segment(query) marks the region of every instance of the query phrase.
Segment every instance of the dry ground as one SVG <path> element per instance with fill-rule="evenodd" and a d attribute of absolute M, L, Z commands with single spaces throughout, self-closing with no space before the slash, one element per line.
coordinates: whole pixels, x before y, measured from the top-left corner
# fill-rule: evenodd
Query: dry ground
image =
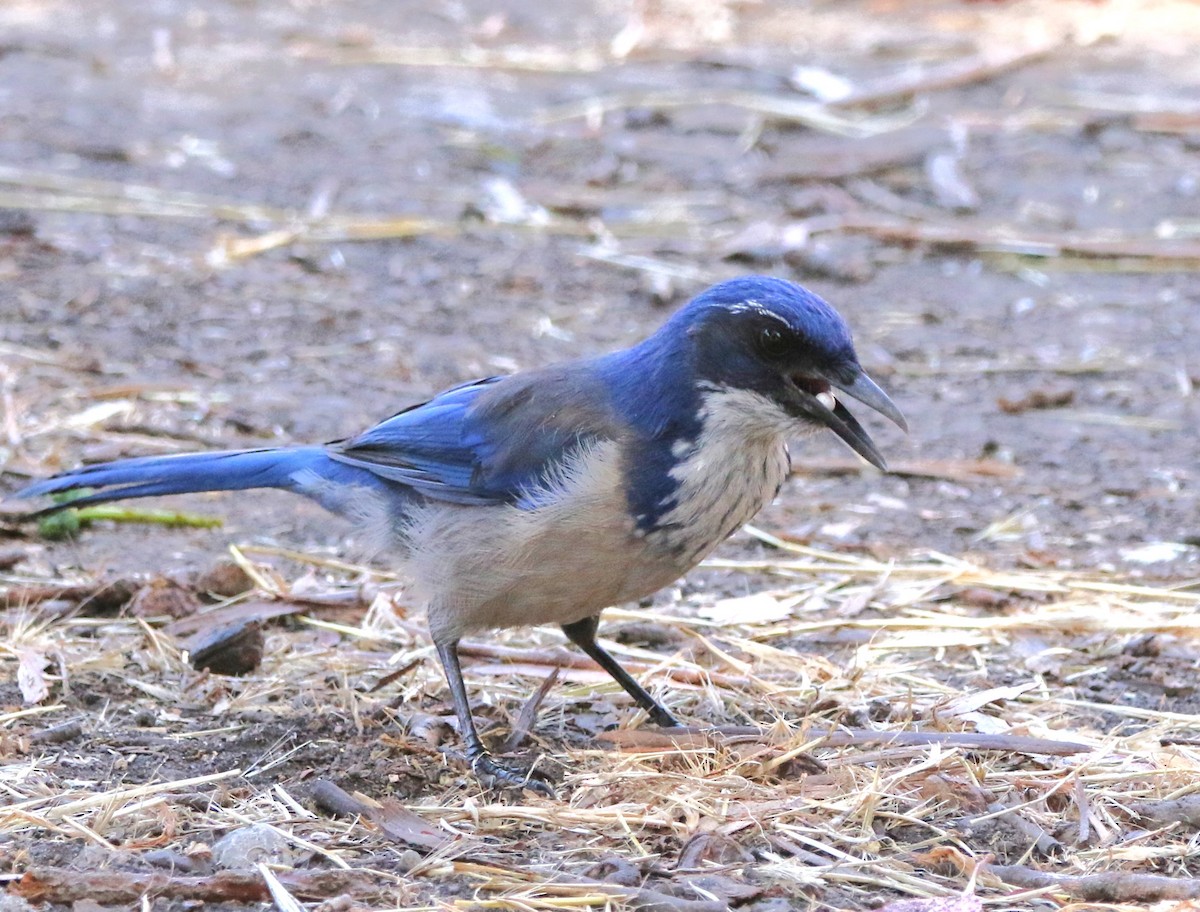
<path fill-rule="evenodd" d="M 162 505 L 224 518 L 220 530 L 99 522 L 64 542 L 0 526 L 0 856 L 9 892 L 0 906 L 191 908 L 447 908 L 858 909 L 917 899 L 915 909 L 1139 906 L 1200 898 L 1200 710 L 1195 657 L 1200 549 L 1196 426 L 1200 232 L 1200 4 L 1192 2 L 951 2 L 339 3 L 94 4 L 17 0 L 0 8 L 0 490 L 87 458 L 336 438 L 452 382 L 628 344 L 710 280 L 752 271 L 792 276 L 828 296 L 853 324 L 864 361 L 910 416 L 911 437 L 872 427 L 896 472 L 864 471 L 830 440 L 806 445 L 782 497 L 703 569 L 647 604 L 614 610 L 605 629 L 619 655 L 697 731 L 666 743 L 602 676 L 544 631 L 520 631 L 473 644 L 466 674 L 490 738 L 542 763 L 560 780 L 557 799 L 482 793 L 456 754 L 445 688 L 416 610 L 383 566 L 363 567 L 344 528 L 282 495 L 182 499 Z M 239 624 L 256 669 L 241 677 L 194 670 L 185 652 Z"/>

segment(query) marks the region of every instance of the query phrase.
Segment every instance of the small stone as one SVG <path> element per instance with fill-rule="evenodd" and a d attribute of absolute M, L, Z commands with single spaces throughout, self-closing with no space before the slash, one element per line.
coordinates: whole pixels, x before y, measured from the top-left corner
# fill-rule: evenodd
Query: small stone
<path fill-rule="evenodd" d="M 200 602 L 194 593 L 170 580 L 161 577 L 153 580 L 137 592 L 129 606 L 129 613 L 136 617 L 168 617 L 176 619 L 191 616 L 200 609 Z"/>
<path fill-rule="evenodd" d="M 285 837 L 272 827 L 260 824 L 250 826 L 231 831 L 212 846 L 212 862 L 218 869 L 245 870 L 253 868 L 257 863 L 278 864 L 289 868 L 295 862 L 297 853 Z"/>
<path fill-rule="evenodd" d="M 232 598 L 254 588 L 254 583 L 242 567 L 231 561 L 219 562 L 196 576 L 193 585 L 195 592 L 220 599 Z"/>
<path fill-rule="evenodd" d="M 71 908 L 73 912 L 108 912 L 115 907 L 108 906 L 104 906 L 92 899 L 83 899 L 73 902 Z"/>
<path fill-rule="evenodd" d="M 191 665 L 198 670 L 207 670 L 217 674 L 236 676 L 247 674 L 257 668 L 261 662 L 265 641 L 259 622 L 252 621 L 198 633 L 186 645 Z"/>

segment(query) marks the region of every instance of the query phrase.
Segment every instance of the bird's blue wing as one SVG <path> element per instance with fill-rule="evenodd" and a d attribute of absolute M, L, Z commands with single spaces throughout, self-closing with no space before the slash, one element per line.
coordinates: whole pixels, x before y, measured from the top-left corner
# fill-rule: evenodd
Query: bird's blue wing
<path fill-rule="evenodd" d="M 602 386 L 577 366 L 575 370 L 551 369 L 502 378 L 488 378 L 452 388 L 426 402 L 401 412 L 353 438 L 330 445 L 327 452 L 335 460 L 365 469 L 376 475 L 411 488 L 432 499 L 463 504 L 515 503 L 555 475 L 553 468 L 586 442 L 616 436 L 617 429 Z"/>
<path fill-rule="evenodd" d="M 412 488 L 427 496 L 459 503 L 488 503 L 495 499 L 473 489 L 472 478 L 476 471 L 476 455 L 471 447 L 463 442 L 470 408 L 481 392 L 501 378 L 486 378 L 449 389 L 430 400 L 404 410 L 356 436 L 330 445 L 327 451 L 333 459 L 365 469 L 380 477 Z"/>

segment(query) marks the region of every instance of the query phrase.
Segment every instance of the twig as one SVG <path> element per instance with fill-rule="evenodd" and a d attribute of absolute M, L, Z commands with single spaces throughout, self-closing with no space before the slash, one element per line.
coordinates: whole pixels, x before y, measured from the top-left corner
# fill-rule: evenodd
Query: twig
<path fill-rule="evenodd" d="M 861 137 L 852 142 L 841 140 L 805 145 L 802 156 L 788 156 L 765 169 L 760 178 L 767 181 L 805 181 L 820 180 L 831 181 L 863 176 L 919 163 L 935 148 L 947 143 L 947 135 L 944 129 L 918 125 L 876 136 Z"/>
<path fill-rule="evenodd" d="M 1077 742 L 1016 735 L 960 732 L 912 731 L 885 732 L 851 729 L 842 731 L 831 732 L 821 738 L 817 746 L 834 747 L 878 743 L 909 746 L 939 745 L 967 750 L 987 750 L 1014 753 L 1063 756 L 1092 751 L 1092 746 Z"/>
<path fill-rule="evenodd" d="M 1063 94 L 1061 99 L 1063 103 L 1091 110 L 1129 114 L 1170 114 L 1200 116 L 1200 103 L 1192 101 L 1184 101 L 1182 95 L 1156 96 L 1145 94 L 1130 94 L 1111 92 L 1084 90 L 1076 90 Z"/>
<path fill-rule="evenodd" d="M 484 879 L 481 889 L 510 891 L 517 886 L 526 887 L 543 895 L 581 900 L 592 899 L 591 906 L 601 896 L 610 897 L 640 912 L 728 912 L 729 904 L 720 900 L 692 900 L 634 884 L 615 883 L 582 876 L 560 875 L 547 880 L 532 872 L 516 869 L 502 869 L 491 865 L 457 862 L 454 866 L 456 871 Z"/>
<path fill-rule="evenodd" d="M 258 862 L 255 866 L 267 887 L 272 901 L 279 912 L 304 912 L 303 906 L 301 906 L 275 874 L 263 862 Z"/>
<path fill-rule="evenodd" d="M 424 661 L 424 657 L 418 657 L 410 660 L 400 667 L 382 676 L 367 689 L 367 693 L 375 693 L 402 677 L 408 674 L 421 665 Z"/>
<path fill-rule="evenodd" d="M 290 226 L 247 237 L 222 237 L 206 255 L 206 261 L 211 265 L 217 266 L 244 259 L 300 242 L 317 243 L 339 243 L 409 238 L 419 236 L 457 234 L 460 229 L 454 223 L 416 217 L 330 216 L 317 221 L 296 223 L 294 219 L 288 221 Z"/>
<path fill-rule="evenodd" d="M 510 734 L 502 748 L 502 752 L 506 753 L 516 750 L 524 741 L 532 729 L 536 719 L 538 710 L 541 704 L 559 678 L 560 669 L 555 666 L 525 703 L 521 710 Z"/>
<path fill-rule="evenodd" d="M 95 522 L 104 521 L 161 525 L 171 528 L 220 528 L 223 524 L 223 518 L 191 513 L 157 509 L 142 509 L 107 504 L 78 508 L 70 508 L 42 518 L 37 524 L 40 536 L 53 540 L 71 536 Z"/>
<path fill-rule="evenodd" d="M 813 224 L 813 233 L 839 230 L 870 235 L 886 241 L 959 249 L 964 248 L 1042 258 L 1069 255 L 1084 257 L 1161 259 L 1175 261 L 1200 261 L 1200 244 L 1179 240 L 1162 241 L 1144 238 L 1125 238 L 1089 237 L 1066 234 L 1050 234 L 1019 232 L 1002 225 L 982 224 L 968 219 L 942 223 L 888 218 L 864 213 L 848 213 L 836 219 L 823 219 Z"/>
<path fill-rule="evenodd" d="M 67 197 L 74 195 L 95 200 L 128 200 L 131 204 L 168 209 L 177 208 L 198 216 L 217 217 L 251 221 L 285 221 L 292 217 L 292 213 L 288 210 L 252 204 L 245 204 L 185 191 L 165 190 L 157 187 L 82 177 L 54 172 L 46 172 L 9 165 L 0 165 L 0 184 L 34 189 Z"/>
<path fill-rule="evenodd" d="M 110 806 L 151 796 L 157 796 L 235 778 L 243 774 L 239 768 L 177 780 L 110 790 L 49 807 L 40 813 L 47 820 L 60 820 L 83 811 L 97 807 Z M 60 796 L 51 795 L 38 797 L 0 808 L 0 814 L 35 809 L 51 804 Z"/>
<path fill-rule="evenodd" d="M 313 785 L 310 794 L 316 805 L 334 816 L 358 816 L 368 821 L 391 840 L 431 851 L 441 850 L 455 842 L 453 837 L 427 822 L 412 811 L 392 800 L 379 804 L 350 794 L 330 780 L 320 779 Z"/>
<path fill-rule="evenodd" d="M 1200 827 L 1200 794 L 1194 794 L 1174 799 L 1146 800 L 1130 802 L 1127 806 L 1130 811 L 1142 818 L 1160 826 L 1173 823 L 1180 822 L 1192 827 Z"/>
<path fill-rule="evenodd" d="M 726 902 L 719 900 L 691 900 L 675 896 L 645 887 L 628 887 L 585 878 L 564 878 L 562 882 L 585 886 L 591 890 L 611 897 L 640 912 L 728 912 L 730 907 Z"/>
<path fill-rule="evenodd" d="M 53 600 L 79 603 L 80 607 L 87 606 L 97 612 L 115 610 L 130 601 L 143 586 L 145 582 L 132 578 L 118 578 L 89 583 L 16 583 L 0 588 L 0 607 L 13 608 L 26 607 Z"/>
<path fill-rule="evenodd" d="M 919 111 L 883 116 L 850 116 L 833 111 L 830 106 L 821 103 L 782 96 L 735 90 L 711 90 L 705 91 L 680 90 L 676 91 L 634 91 L 594 97 L 545 109 L 532 116 L 533 124 L 541 126 L 632 108 L 666 110 L 674 108 L 719 105 L 735 107 L 775 120 L 801 123 L 810 128 L 841 136 L 864 137 L 888 132 L 913 123 L 920 115 Z"/>
<path fill-rule="evenodd" d="M 83 729 L 80 720 L 71 720 L 51 727 L 40 730 L 30 735 L 30 741 L 35 744 L 59 744 L 74 740 L 81 736 Z"/>
<path fill-rule="evenodd" d="M 367 816 L 371 809 L 365 802 L 351 795 L 331 780 L 319 779 L 311 787 L 309 793 L 311 798 L 317 807 L 335 816 Z"/>
<path fill-rule="evenodd" d="M 894 371 L 900 375 L 919 377 L 975 376 L 1016 373 L 1021 374 L 1031 374 L 1044 373 L 1070 375 L 1083 375 L 1128 373 L 1143 370 L 1142 366 L 1135 361 L 1115 362 L 1096 360 L 1048 363 L 1027 359 L 1014 359 L 1005 363 L 961 361 L 941 363 L 937 365 L 902 363 L 895 366 Z"/>
<path fill-rule="evenodd" d="M 272 216 L 287 218 L 281 211 L 267 209 L 256 205 L 214 200 L 202 203 L 167 197 L 153 200 L 125 199 L 113 195 L 95 196 L 46 191 L 0 190 L 0 207 L 30 211 L 52 211 L 119 216 L 132 216 L 162 218 L 212 218 L 230 221 L 253 222 Z"/>
<path fill-rule="evenodd" d="M 965 482 L 1015 478 L 1021 474 L 1020 468 L 1010 463 L 989 459 L 937 459 L 895 461 L 889 464 L 888 473 L 896 476 Z M 864 470 L 871 471 L 861 460 L 832 458 L 826 459 L 805 458 L 802 462 L 793 464 L 792 475 L 819 476 L 858 475 Z"/>
<path fill-rule="evenodd" d="M 1046 40 L 1014 51 L 1007 48 L 1001 43 L 990 43 L 978 54 L 925 69 L 914 69 L 861 85 L 845 96 L 830 102 L 830 107 L 845 108 L 879 104 L 903 99 L 916 94 L 943 90 L 985 81 L 1003 73 L 1039 60 L 1053 52 L 1062 43 L 1058 40 Z"/>
<path fill-rule="evenodd" d="M 986 863 L 979 866 L 981 875 L 989 875 L 1007 884 L 1028 889 L 1047 890 L 1064 895 L 1076 901 L 1094 903 L 1135 903 L 1139 905 L 1168 900 L 1184 900 L 1200 898 L 1200 879 L 1171 877 L 1122 871 L 1111 871 L 1097 874 L 1079 875 L 1042 871 L 1019 865 L 999 865 Z"/>
<path fill-rule="evenodd" d="M 822 733 L 808 732 L 809 750 L 881 743 L 890 746 L 924 746 L 937 745 L 968 750 L 988 750 L 1014 753 L 1064 756 L 1091 751 L 1093 747 L 1078 742 L 1013 735 L 960 732 L 914 731 L 879 731 L 848 729 Z M 639 749 L 695 748 L 742 741 L 769 740 L 767 732 L 749 726 L 717 727 L 680 726 L 666 729 L 615 730 L 597 735 L 598 740 Z"/>
<path fill-rule="evenodd" d="M 310 554 L 292 549 L 258 544 L 246 544 L 238 547 L 245 554 L 252 554 L 282 557 L 294 562 L 317 567 L 382 578 L 389 580 L 402 579 L 401 575 L 382 571 L 367 565 L 340 560 L 326 556 Z"/>
<path fill-rule="evenodd" d="M 208 902 L 269 902 L 272 898 L 267 884 L 258 873 L 224 871 L 208 876 L 175 876 L 165 873 L 149 873 L 101 870 L 82 871 L 68 868 L 36 867 L 26 872 L 8 891 L 34 903 L 70 903 L 87 899 L 102 904 L 133 903 L 147 897 Z M 333 870 L 317 872 L 292 871 L 278 875 L 279 882 L 297 896 L 307 899 L 321 899 L 349 892 L 361 899 L 384 890 L 373 877 L 364 873 Z"/>
<path fill-rule="evenodd" d="M 1182 112 L 1161 111 L 1143 113 L 1134 116 L 1132 120 L 1132 128 L 1139 131 L 1160 133 L 1189 135 L 1200 132 L 1200 111 Z"/>
<path fill-rule="evenodd" d="M 255 601 L 227 604 L 180 618 L 164 627 L 165 632 L 177 637 L 191 636 L 203 631 L 274 619 L 303 613 L 311 607 L 302 602 L 291 600 Z"/>
<path fill-rule="evenodd" d="M 593 73 L 619 62 L 602 49 L 580 49 L 567 52 L 554 49 L 510 47 L 502 48 L 488 48 L 469 46 L 450 48 L 381 45 L 365 47 L 330 47 L 314 44 L 304 44 L 293 48 L 292 53 L 303 59 L 318 60 L 344 66 L 383 65 L 422 68 L 455 68 L 501 70 L 523 72 L 576 74 Z"/>
<path fill-rule="evenodd" d="M 712 272 L 689 264 L 678 264 L 651 257 L 618 252 L 599 245 L 578 250 L 578 256 L 624 268 L 688 282 L 712 282 L 721 278 Z"/>
<path fill-rule="evenodd" d="M 599 668 L 591 659 L 557 647 L 538 649 L 525 649 L 472 641 L 462 641 L 459 646 L 460 655 L 488 658 L 515 663 L 555 666 L 562 668 L 593 670 Z M 709 682 L 730 687 L 745 687 L 751 684 L 751 679 L 693 667 L 667 666 L 656 668 L 658 672 L 672 679 L 689 684 L 703 686 Z M 644 672 L 656 667 L 647 662 L 634 660 L 623 663 L 630 672 Z"/>

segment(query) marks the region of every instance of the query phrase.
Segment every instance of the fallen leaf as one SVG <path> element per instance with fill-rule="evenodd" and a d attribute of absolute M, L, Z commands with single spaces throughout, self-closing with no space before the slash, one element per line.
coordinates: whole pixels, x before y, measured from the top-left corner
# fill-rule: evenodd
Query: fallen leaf
<path fill-rule="evenodd" d="M 731 877 L 718 874 L 700 874 L 678 879 L 672 884 L 674 893 L 690 892 L 698 896 L 707 897 L 716 897 L 726 902 L 739 904 L 763 895 L 765 887 Z"/>
<path fill-rule="evenodd" d="M 1011 730 L 1011 726 L 1005 720 L 980 712 L 967 712 L 957 717 L 964 722 L 970 723 L 977 732 L 989 734 L 1002 734 Z"/>
<path fill-rule="evenodd" d="M 721 623 L 752 624 L 771 623 L 785 619 L 791 614 L 791 605 L 765 593 L 758 593 L 751 595 L 718 600 L 714 603 L 700 608 L 697 613 L 703 618 Z"/>
<path fill-rule="evenodd" d="M 45 678 L 44 672 L 49 663 L 47 657 L 42 653 L 28 647 L 17 648 L 18 662 L 17 680 L 19 688 L 26 703 L 31 705 L 40 703 L 49 696 L 49 688 Z"/>
<path fill-rule="evenodd" d="M 416 847 L 437 850 L 445 847 L 456 841 L 450 835 L 403 806 L 395 799 L 388 798 L 381 801 L 378 808 L 367 808 L 365 816 L 390 838 Z"/>
<path fill-rule="evenodd" d="M 974 895 L 961 894 L 957 896 L 947 897 L 926 897 L 898 900 L 881 907 L 877 912 L 982 912 L 982 902 Z"/>
<path fill-rule="evenodd" d="M 993 702 L 1014 699 L 1038 686 L 1035 682 L 1029 681 L 1021 684 L 991 688 L 973 693 L 969 693 L 950 701 L 937 709 L 937 715 L 942 717 L 961 716 L 974 713 Z"/>
<path fill-rule="evenodd" d="M 801 65 L 794 68 L 789 79 L 790 83 L 796 88 L 811 95 L 821 102 L 835 102 L 848 97 L 854 93 L 854 85 L 850 80 L 843 76 L 821 67 Z"/>
<path fill-rule="evenodd" d="M 265 642 L 261 625 L 255 620 L 234 625 L 202 631 L 191 638 L 186 645 L 190 665 L 199 670 L 207 670 L 220 675 L 239 676 L 247 674 L 258 667 L 262 659 Z"/>
<path fill-rule="evenodd" d="M 618 750 L 632 752 L 648 751 L 681 750 L 710 747 L 713 741 L 701 732 L 690 732 L 678 734 L 656 729 L 618 729 L 598 734 L 596 740 L 613 746 Z"/>
<path fill-rule="evenodd" d="M 1019 414 L 1026 411 L 1059 408 L 1069 405 L 1074 401 L 1075 394 L 1073 389 L 1054 391 L 1034 390 L 1019 399 L 998 398 L 997 403 L 1000 409 L 1007 414 Z"/>
<path fill-rule="evenodd" d="M 1146 564 L 1166 562 L 1175 560 L 1196 550 L 1193 546 L 1179 542 L 1154 542 L 1122 551 L 1121 556 L 1126 562 Z"/>

